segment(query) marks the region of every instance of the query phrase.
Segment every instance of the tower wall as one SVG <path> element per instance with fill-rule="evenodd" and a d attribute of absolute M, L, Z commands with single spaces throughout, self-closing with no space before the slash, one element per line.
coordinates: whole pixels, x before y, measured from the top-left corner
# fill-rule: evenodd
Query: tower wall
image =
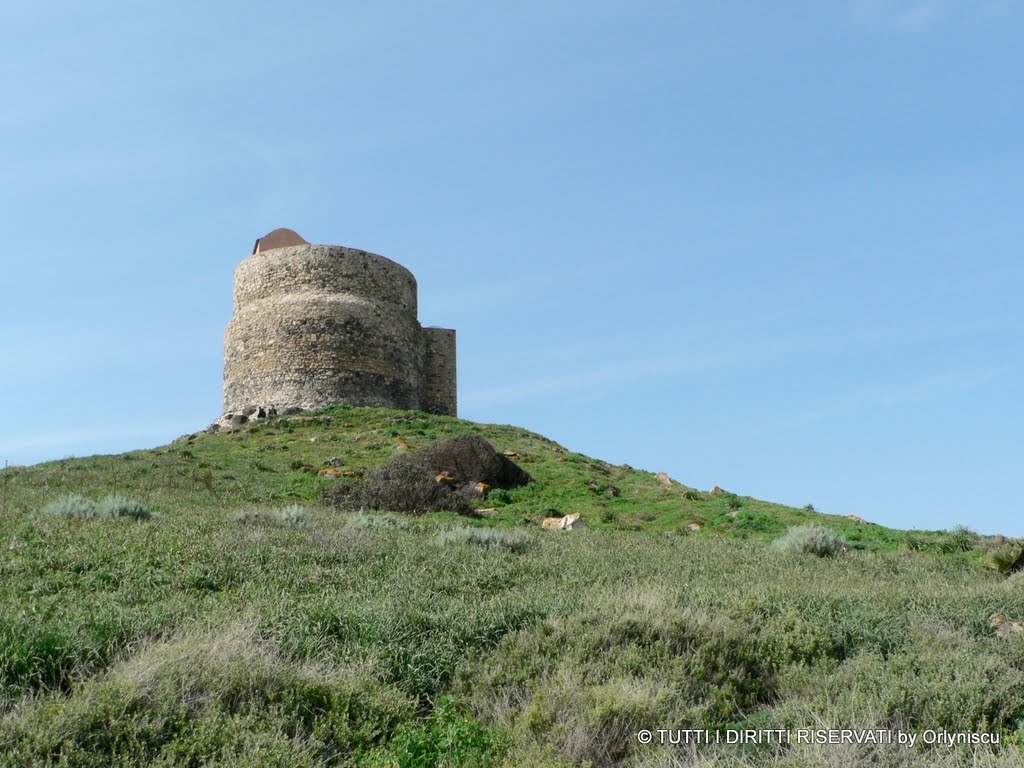
<path fill-rule="evenodd" d="M 456 335 L 455 330 L 429 327 L 423 329 L 424 364 L 423 369 L 421 408 L 427 412 L 457 416 Z"/>
<path fill-rule="evenodd" d="M 311 408 L 338 403 L 411 409 L 422 408 L 425 345 L 423 332 L 416 319 L 416 281 L 407 269 L 381 256 L 340 246 L 303 245 L 260 251 L 243 260 L 236 270 L 234 285 L 234 313 L 225 333 L 224 412 L 236 412 L 251 404 Z"/>

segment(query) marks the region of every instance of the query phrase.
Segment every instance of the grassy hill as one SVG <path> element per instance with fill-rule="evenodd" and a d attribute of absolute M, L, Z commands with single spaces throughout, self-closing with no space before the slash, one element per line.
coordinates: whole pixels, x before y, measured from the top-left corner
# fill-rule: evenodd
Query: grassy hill
<path fill-rule="evenodd" d="M 412 412 L 340 407 L 246 425 L 235 433 L 200 433 L 161 448 L 12 468 L 3 476 L 0 555 L 0 765 L 672 766 L 705 765 L 1020 765 L 1024 714 L 1024 633 L 999 638 L 989 624 L 992 614 L 1024 617 L 1024 582 L 981 567 L 985 542 L 966 531 L 904 532 L 728 494 L 706 494 L 648 473 L 582 456 L 528 431 Z M 479 433 L 535 477 L 530 486 L 491 493 L 478 520 L 441 512 L 415 518 L 379 513 L 342 513 L 319 503 L 321 491 L 335 481 L 319 469 L 352 476 L 442 436 Z M 718 745 L 694 748 L 639 744 L 640 729 L 798 729 L 811 727 L 995 733 L 1002 746 L 973 755 L 969 747 L 870 745 Z M 80 518 L 41 511 L 70 492 L 98 500 L 115 493 L 138 501 L 155 516 Z M 822 524 L 846 540 L 848 553 L 822 558 L 767 546 L 795 525 Z M 538 517 L 581 511 L 588 527 L 572 532 L 541 531 Z"/>

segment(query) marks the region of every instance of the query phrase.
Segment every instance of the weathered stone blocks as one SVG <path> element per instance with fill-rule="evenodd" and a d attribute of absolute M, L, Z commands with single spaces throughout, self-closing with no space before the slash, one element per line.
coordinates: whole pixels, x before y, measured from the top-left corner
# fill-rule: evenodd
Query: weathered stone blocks
<path fill-rule="evenodd" d="M 294 232 L 277 230 L 257 242 L 254 253 L 239 264 L 234 278 L 234 312 L 225 333 L 224 412 L 239 412 L 249 405 L 312 408 L 339 403 L 421 410 L 455 416 L 457 409 L 454 330 L 421 327 L 417 320 L 417 291 L 415 278 L 406 268 L 379 255 L 340 246 L 300 244 L 271 247 L 274 243 L 302 241 Z"/>

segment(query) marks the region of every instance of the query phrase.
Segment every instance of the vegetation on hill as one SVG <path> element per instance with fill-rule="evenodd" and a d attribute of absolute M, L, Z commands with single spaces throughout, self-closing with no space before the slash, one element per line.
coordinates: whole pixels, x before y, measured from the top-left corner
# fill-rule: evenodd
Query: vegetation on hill
<path fill-rule="evenodd" d="M 1020 765 L 1024 718 L 1024 634 L 1012 626 L 1024 613 L 1024 577 L 999 573 L 1015 560 L 1015 542 L 986 540 L 967 531 L 904 532 L 724 493 L 706 494 L 648 473 L 583 457 L 527 431 L 408 412 L 341 407 L 258 422 L 233 433 L 199 434 L 158 449 L 11 468 L 4 478 L 0 533 L 0 765 L 461 766 L 962 765 Z M 443 436 L 479 433 L 529 472 L 535 482 L 474 501 L 480 520 L 441 511 L 417 517 L 370 511 L 343 513 L 321 502 L 331 487 Z M 985 732 L 1000 736 L 999 750 L 917 745 L 725 745 L 693 747 L 638 743 L 640 729 L 793 729 L 805 727 Z M 537 519 L 579 511 L 588 524 L 581 532 L 542 532 Z"/>

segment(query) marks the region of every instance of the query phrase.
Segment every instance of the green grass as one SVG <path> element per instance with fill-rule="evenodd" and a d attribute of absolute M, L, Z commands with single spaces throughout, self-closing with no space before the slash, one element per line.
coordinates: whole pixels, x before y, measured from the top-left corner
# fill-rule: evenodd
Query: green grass
<path fill-rule="evenodd" d="M 852 765 L 1020 765 L 1024 710 L 1024 637 L 996 638 L 988 622 L 993 613 L 1024 617 L 1024 580 L 982 566 L 981 540 L 967 532 L 903 532 L 751 499 L 662 486 L 654 475 L 589 459 L 523 430 L 383 409 L 338 408 L 269 422 L 238 433 L 202 435 L 159 449 L 10 469 L 0 521 L 0 766 L 47 765 L 515 766 Z M 467 430 L 481 434 L 501 450 L 510 450 L 537 481 L 528 487 L 493 494 L 478 506 L 497 508 L 478 522 L 439 512 L 418 518 L 332 511 L 316 501 L 329 480 L 294 467 L 320 468 L 336 457 L 348 472 L 371 468 L 400 450 L 398 436 L 413 446 Z M 1001 754 L 973 757 L 967 750 L 808 748 L 716 748 L 693 754 L 637 745 L 638 728 L 788 728 L 804 726 L 994 731 L 1005 743 Z M 155 516 L 137 520 L 40 513 L 65 493 L 99 501 L 113 493 L 135 499 Z M 817 524 L 848 541 L 848 551 L 826 559 L 769 549 L 790 527 Z M 568 533 L 542 531 L 535 520 L 553 510 L 582 513 L 588 527 Z"/>

